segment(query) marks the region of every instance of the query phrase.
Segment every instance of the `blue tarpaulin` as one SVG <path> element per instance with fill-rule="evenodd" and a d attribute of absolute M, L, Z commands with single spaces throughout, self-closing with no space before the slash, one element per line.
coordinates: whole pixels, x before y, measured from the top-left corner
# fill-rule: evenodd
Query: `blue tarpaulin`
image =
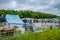
<path fill-rule="evenodd" d="M 17 15 L 15 15 L 7 14 L 6 17 L 7 23 L 13 24 L 17 24 L 15 25 L 20 24 L 24 24 L 24 23 L 21 18 Z"/>

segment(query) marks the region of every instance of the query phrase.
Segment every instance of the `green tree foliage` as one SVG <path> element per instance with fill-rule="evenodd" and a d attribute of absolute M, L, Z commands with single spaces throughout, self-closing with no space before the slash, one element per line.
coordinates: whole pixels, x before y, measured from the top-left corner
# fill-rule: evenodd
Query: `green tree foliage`
<path fill-rule="evenodd" d="M 0 10 L 0 16 L 3 16 L 1 15 L 5 16 L 7 14 L 14 14 L 15 15 L 16 14 L 20 16 L 22 18 L 34 18 L 39 19 L 42 18 L 40 19 L 47 18 L 54 18 L 58 17 L 58 16 L 51 14 L 41 12 L 37 12 L 26 10 L 18 10 L 20 11 L 14 10 L 8 10 L 10 9 L 6 10 L 2 9 L 4 10 Z"/>

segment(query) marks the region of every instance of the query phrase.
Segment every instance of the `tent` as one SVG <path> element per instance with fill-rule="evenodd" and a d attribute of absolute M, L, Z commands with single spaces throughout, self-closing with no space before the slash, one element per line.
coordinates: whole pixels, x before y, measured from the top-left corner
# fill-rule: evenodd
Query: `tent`
<path fill-rule="evenodd" d="M 17 15 L 15 15 L 7 14 L 5 18 L 6 18 L 7 24 L 8 26 L 12 25 L 17 26 L 22 26 L 24 23 L 21 18 Z"/>

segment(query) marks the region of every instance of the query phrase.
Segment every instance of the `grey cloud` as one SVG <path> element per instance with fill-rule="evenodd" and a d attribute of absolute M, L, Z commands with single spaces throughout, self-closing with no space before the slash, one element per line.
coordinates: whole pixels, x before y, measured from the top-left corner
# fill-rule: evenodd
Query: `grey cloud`
<path fill-rule="evenodd" d="M 59 9 L 57 10 L 60 10 L 60 3 L 57 4 L 52 7 Z"/>
<path fill-rule="evenodd" d="M 10 2 L 11 1 L 13 0 L 0 0 L 0 4 L 5 4 Z"/>
<path fill-rule="evenodd" d="M 25 4 L 26 2 L 26 0 L 14 0 L 19 4 Z"/>
<path fill-rule="evenodd" d="M 55 0 L 54 4 L 51 6 L 54 8 L 60 10 L 60 0 Z"/>
<path fill-rule="evenodd" d="M 53 14 L 60 15 L 60 0 L 0 0 L 0 9 L 8 9 L 21 10 L 29 10 L 38 11 L 47 12 Z M 10 4 L 11 2 L 15 2 L 14 1 L 17 3 L 13 4 L 15 3 Z M 15 4 L 16 4 L 16 5 L 15 6 Z"/>

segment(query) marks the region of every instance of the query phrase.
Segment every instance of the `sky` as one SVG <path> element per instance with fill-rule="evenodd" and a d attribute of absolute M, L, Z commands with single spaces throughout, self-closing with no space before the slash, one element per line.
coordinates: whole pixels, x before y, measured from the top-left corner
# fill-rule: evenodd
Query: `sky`
<path fill-rule="evenodd" d="M 0 9 L 4 9 L 17 10 L 29 10 L 42 12 L 53 14 L 60 16 L 60 0 L 0 0 Z"/>

